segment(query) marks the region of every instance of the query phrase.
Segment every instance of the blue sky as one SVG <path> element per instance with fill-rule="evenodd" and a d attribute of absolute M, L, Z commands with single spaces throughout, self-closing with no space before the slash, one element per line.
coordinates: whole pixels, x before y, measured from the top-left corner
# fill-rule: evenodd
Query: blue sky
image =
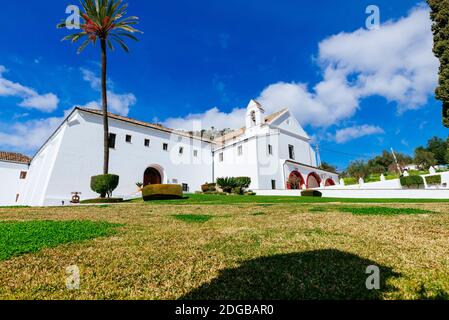
<path fill-rule="evenodd" d="M 240 126 L 242 110 L 252 98 L 257 98 L 267 105 L 267 112 L 289 106 L 312 137 L 323 146 L 322 159 L 343 168 L 358 155 L 370 156 L 392 147 L 399 151 L 408 153 L 434 135 L 447 137 L 448 131 L 442 127 L 440 103 L 433 98 L 436 77 L 437 63 L 431 52 L 430 20 L 423 18 L 427 10 L 421 2 L 410 0 L 386 1 L 241 1 L 154 1 L 134 0 L 130 2 L 129 13 L 141 17 L 139 43 L 130 43 L 130 55 L 118 50 L 109 55 L 109 88 L 114 111 L 142 120 L 162 122 L 167 125 L 187 128 L 190 119 L 202 119 L 206 128 L 213 124 L 217 127 Z M 56 29 L 57 22 L 66 17 L 65 10 L 69 2 L 57 0 L 48 1 L 4 2 L 0 14 L 0 26 L 3 31 L 0 49 L 0 149 L 18 151 L 32 155 L 68 111 L 75 105 L 95 107 L 98 103 L 99 49 L 90 47 L 80 55 L 75 54 L 77 47 L 61 40 L 69 31 Z M 378 30 L 365 30 L 366 6 L 374 4 L 380 8 L 382 26 Z"/>

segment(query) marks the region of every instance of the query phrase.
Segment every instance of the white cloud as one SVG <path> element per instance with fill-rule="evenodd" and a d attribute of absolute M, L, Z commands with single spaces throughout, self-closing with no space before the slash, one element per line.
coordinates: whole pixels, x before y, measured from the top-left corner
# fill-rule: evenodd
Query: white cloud
<path fill-rule="evenodd" d="M 19 83 L 9 80 L 4 77 L 4 73 L 8 71 L 4 66 L 0 65 L 0 96 L 7 97 L 18 97 L 23 100 L 17 105 L 24 108 L 32 109 L 36 109 L 43 112 L 51 112 L 57 109 L 59 103 L 59 99 L 56 95 L 52 93 L 40 94 L 33 89 L 25 86 Z"/>
<path fill-rule="evenodd" d="M 113 90 L 108 90 L 107 94 L 108 100 L 108 109 L 112 112 L 120 115 L 127 116 L 129 113 L 131 107 L 136 104 L 137 100 L 134 94 L 130 93 L 120 94 L 115 93 Z M 101 79 L 93 72 L 85 68 L 80 68 L 83 75 L 83 80 L 87 81 L 93 89 L 97 91 L 101 91 Z M 84 105 L 84 107 L 94 109 L 101 109 L 101 99 L 96 101 L 91 101 Z M 108 80 L 108 86 L 113 88 L 113 82 L 110 80 Z"/>
<path fill-rule="evenodd" d="M 303 125 L 311 125 L 317 127 L 325 127 L 339 123 L 354 116 L 359 108 L 361 99 L 373 96 L 381 96 L 392 102 L 396 102 L 398 112 L 416 109 L 426 104 L 428 96 L 432 94 L 437 84 L 439 63 L 432 53 L 433 42 L 428 8 L 421 6 L 413 9 L 407 16 L 396 21 L 385 22 L 378 30 L 369 30 L 361 29 L 348 33 L 343 32 L 325 39 L 319 43 L 319 52 L 316 60 L 321 70 L 323 79 L 312 88 L 305 83 L 293 83 L 280 82 L 269 85 L 261 93 L 258 99 L 268 112 L 275 112 L 282 108 L 288 107 Z M 239 114 L 243 114 L 242 109 L 235 109 L 229 114 L 223 113 L 216 109 L 212 109 L 202 114 L 194 115 L 196 119 L 201 119 L 218 127 L 228 127 L 235 122 L 228 123 L 226 119 L 235 119 Z M 176 124 L 182 127 L 182 119 L 176 119 Z M 210 121 L 210 115 L 217 113 L 217 118 Z M 165 124 L 171 124 L 174 119 L 168 119 Z M 242 119 L 236 123 L 244 123 Z"/>
<path fill-rule="evenodd" d="M 210 129 L 212 126 L 218 129 L 229 128 L 239 128 L 243 126 L 245 120 L 246 110 L 237 108 L 231 111 L 230 113 L 220 112 L 218 108 L 212 108 L 204 113 L 194 114 L 190 114 L 184 118 L 170 118 L 165 121 L 164 125 L 170 128 L 182 130 L 189 130 L 197 129 L 197 125 L 193 123 L 199 123 L 202 129 Z"/>
<path fill-rule="evenodd" d="M 51 93 L 48 93 L 50 94 L 38 95 L 29 97 L 23 100 L 19 105 L 20 106 L 26 108 L 34 108 L 38 109 L 42 111 L 46 111 L 50 112 L 55 110 L 53 109 L 56 108 L 59 102 L 59 100 L 57 96 Z"/>
<path fill-rule="evenodd" d="M 277 83 L 266 88 L 258 99 L 268 109 L 273 110 L 288 106 L 303 125 L 325 126 L 335 124 L 342 120 L 350 118 L 357 112 L 361 99 L 373 96 L 381 96 L 392 102 L 397 102 L 399 112 L 418 108 L 426 103 L 429 95 L 432 94 L 437 84 L 438 62 L 432 52 L 433 43 L 428 8 L 418 7 L 411 11 L 410 15 L 395 22 L 389 21 L 377 30 L 369 30 L 361 29 L 351 33 L 341 33 L 323 40 L 319 45 L 319 55 L 317 60 L 323 72 L 323 80 L 317 84 L 311 93 L 304 84 L 292 83 Z"/>
<path fill-rule="evenodd" d="M 36 119 L 23 122 L 18 122 L 11 125 L 8 129 L 9 132 L 0 132 L 0 148 L 11 149 L 27 153 L 33 152 L 38 148 L 42 146 L 43 144 L 49 137 L 59 126 L 65 118 L 73 109 L 68 110 L 66 110 L 63 117 L 51 117 L 43 119 Z"/>
<path fill-rule="evenodd" d="M 108 98 L 108 109 L 110 112 L 125 116 L 129 115 L 130 107 L 136 104 L 137 100 L 134 94 L 129 93 L 125 94 L 117 94 L 109 90 L 107 94 Z M 92 109 L 96 109 L 101 110 L 101 101 L 92 101 L 83 106 L 83 107 Z"/>
<path fill-rule="evenodd" d="M 342 129 L 336 131 L 334 139 L 337 143 L 343 143 L 366 136 L 385 133 L 383 129 L 379 127 L 370 125 L 363 125 L 359 126 L 355 126 Z"/>
<path fill-rule="evenodd" d="M 99 90 L 101 89 L 101 79 L 93 72 L 92 71 L 85 68 L 81 68 L 80 70 L 81 70 L 83 76 L 83 80 L 84 80 L 90 83 L 92 89 Z"/>

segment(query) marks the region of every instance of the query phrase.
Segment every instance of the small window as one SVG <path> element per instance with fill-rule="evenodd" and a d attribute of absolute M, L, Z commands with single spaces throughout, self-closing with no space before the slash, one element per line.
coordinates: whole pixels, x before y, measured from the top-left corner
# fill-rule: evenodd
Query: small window
<path fill-rule="evenodd" d="M 27 172 L 26 171 L 22 171 L 21 173 L 20 171 L 20 179 L 22 180 L 26 179 L 27 175 Z"/>
<path fill-rule="evenodd" d="M 188 192 L 189 190 L 189 185 L 184 183 L 182 185 L 183 192 Z"/>
<path fill-rule="evenodd" d="M 178 180 L 176 179 L 172 179 L 172 183 L 174 184 L 178 184 Z"/>
<path fill-rule="evenodd" d="M 196 157 L 198 157 L 198 150 L 194 150 L 193 152 L 193 156 Z"/>
<path fill-rule="evenodd" d="M 184 147 L 180 147 L 179 149 L 179 153 L 181 156 L 184 152 Z"/>
<path fill-rule="evenodd" d="M 163 149 L 164 151 L 168 151 L 168 144 L 166 143 L 163 144 Z"/>
<path fill-rule="evenodd" d="M 238 149 L 238 156 L 242 156 L 243 154 L 243 146 L 239 146 Z"/>
<path fill-rule="evenodd" d="M 276 190 L 276 180 L 271 180 L 271 182 L 272 190 Z"/>
<path fill-rule="evenodd" d="M 127 143 L 132 143 L 132 136 L 130 135 L 126 135 L 126 139 L 125 137 Z"/>
<path fill-rule="evenodd" d="M 150 139 L 145 139 L 144 144 L 145 147 L 149 147 L 150 145 Z"/>
<path fill-rule="evenodd" d="M 220 153 L 219 156 L 219 161 L 222 162 L 224 161 L 224 157 L 223 153 Z"/>
<path fill-rule="evenodd" d="M 109 136 L 109 148 L 111 149 L 115 149 L 116 145 L 116 134 L 112 133 L 110 133 Z"/>
<path fill-rule="evenodd" d="M 295 156 L 294 147 L 295 146 L 289 145 L 289 157 L 291 160 L 295 160 Z"/>
<path fill-rule="evenodd" d="M 182 142 L 182 137 L 178 137 L 178 142 Z"/>
<path fill-rule="evenodd" d="M 273 155 L 273 149 L 272 145 L 268 145 L 268 153 L 269 155 Z"/>

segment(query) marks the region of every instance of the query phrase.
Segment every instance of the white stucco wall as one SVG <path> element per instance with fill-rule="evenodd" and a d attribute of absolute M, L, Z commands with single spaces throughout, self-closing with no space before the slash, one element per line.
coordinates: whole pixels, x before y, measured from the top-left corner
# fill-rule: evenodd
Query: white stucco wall
<path fill-rule="evenodd" d="M 114 192 L 114 196 L 121 197 L 129 197 L 137 192 L 136 182 L 143 182 L 144 171 L 151 166 L 157 167 L 161 174 L 164 183 L 188 184 L 191 192 L 200 190 L 200 185 L 212 179 L 212 160 L 210 143 L 203 142 L 184 137 L 178 142 L 179 135 L 169 133 L 154 129 L 110 119 L 110 132 L 116 134 L 116 148 L 110 151 L 110 172 L 120 175 L 120 182 L 118 187 Z M 87 112 L 75 112 L 51 143 L 44 148 L 32 162 L 33 175 L 28 188 L 29 195 L 27 201 L 33 205 L 60 205 L 62 201 L 70 202 L 72 192 L 81 192 L 81 199 L 87 199 L 99 196 L 90 190 L 90 176 L 101 174 L 103 170 L 103 130 L 101 117 Z M 128 143 L 124 140 L 127 134 L 132 135 L 132 142 Z M 144 139 L 150 139 L 150 147 L 144 147 Z M 163 151 L 163 143 L 169 143 L 168 151 Z M 184 149 L 183 155 L 179 155 L 179 149 L 182 145 Z M 198 157 L 193 157 L 193 150 L 198 150 Z"/>
<path fill-rule="evenodd" d="M 251 184 L 250 188 L 255 188 L 259 182 L 259 178 L 257 168 L 257 143 L 256 139 L 244 140 L 246 139 L 240 139 L 240 141 L 222 148 L 216 149 L 214 153 L 214 179 L 226 177 L 238 177 L 243 176 L 251 178 Z M 237 151 L 240 145 L 242 148 L 243 154 L 239 156 Z M 220 161 L 220 154 L 223 154 L 223 162 Z"/>
<path fill-rule="evenodd" d="M 20 204 L 16 200 L 17 195 L 19 194 L 19 200 L 26 180 L 20 179 L 20 173 L 23 171 L 28 172 L 28 165 L 26 164 L 3 161 L 0 161 L 0 206 L 12 206 Z"/>
<path fill-rule="evenodd" d="M 308 136 L 290 113 L 283 111 L 273 123 L 265 122 L 257 126 L 251 122 L 244 135 L 227 142 L 224 146 L 193 138 L 180 134 L 140 125 L 127 121 L 110 118 L 109 125 L 110 132 L 116 135 L 116 147 L 110 150 L 109 172 L 120 176 L 119 186 L 114 192 L 114 196 L 127 198 L 138 196 L 136 182 L 143 182 L 145 170 L 150 167 L 157 169 L 163 178 L 162 183 L 187 184 L 190 192 L 200 191 L 202 184 L 215 181 L 219 177 L 249 176 L 252 181 L 251 190 L 272 189 L 272 181 L 276 181 L 276 189 L 285 189 L 288 176 L 295 166 L 285 167 L 286 162 L 289 158 L 289 144 L 295 147 L 295 161 L 301 164 L 301 172 L 306 180 L 309 172 L 324 174 L 316 168 L 316 155 L 310 145 Z M 80 192 L 82 200 L 99 196 L 90 190 L 90 177 L 103 173 L 103 125 L 101 115 L 82 110 L 76 109 L 33 158 L 27 179 L 20 200 L 20 204 L 37 206 L 69 204 L 73 192 Z M 126 135 L 132 135 L 132 142 L 125 141 Z M 163 150 L 163 143 L 168 143 L 168 151 Z M 145 147 L 144 140 L 150 139 L 150 145 Z M 239 156 L 238 149 L 241 145 L 243 153 Z M 272 155 L 267 151 L 270 144 L 272 148 Z M 220 153 L 223 153 L 223 162 L 220 162 Z M 252 107 L 262 112 L 254 103 Z M 184 153 L 178 153 L 181 146 Z M 259 114 L 259 120 L 265 115 Z M 198 156 L 193 156 L 196 149 Z"/>

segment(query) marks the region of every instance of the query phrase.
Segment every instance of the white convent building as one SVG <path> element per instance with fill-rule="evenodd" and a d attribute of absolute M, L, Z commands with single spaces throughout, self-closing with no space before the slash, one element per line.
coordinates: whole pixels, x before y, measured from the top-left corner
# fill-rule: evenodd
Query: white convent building
<path fill-rule="evenodd" d="M 330 186 L 338 184 L 338 175 L 317 168 L 317 155 L 310 143 L 310 138 L 289 110 L 285 109 L 271 115 L 266 115 L 261 105 L 252 99 L 247 108 L 245 127 L 214 139 L 206 139 L 193 134 L 112 114 L 109 115 L 110 137 L 110 173 L 120 175 L 119 187 L 113 192 L 115 197 L 129 198 L 138 196 L 136 183 L 153 184 L 163 183 L 183 185 L 184 191 L 193 192 L 201 190 L 201 184 L 213 182 L 220 177 L 229 177 L 246 176 L 252 179 L 251 190 L 282 190 L 292 188 L 289 183 L 290 177 L 296 177 L 301 183 L 300 189 Z M 102 174 L 103 162 L 103 131 L 101 111 L 82 108 L 75 108 L 38 151 L 32 159 L 16 154 L 0 152 L 0 206 L 14 205 L 40 206 L 69 204 L 75 191 L 81 193 L 81 199 L 89 199 L 99 196 L 89 189 L 91 176 Z"/>

